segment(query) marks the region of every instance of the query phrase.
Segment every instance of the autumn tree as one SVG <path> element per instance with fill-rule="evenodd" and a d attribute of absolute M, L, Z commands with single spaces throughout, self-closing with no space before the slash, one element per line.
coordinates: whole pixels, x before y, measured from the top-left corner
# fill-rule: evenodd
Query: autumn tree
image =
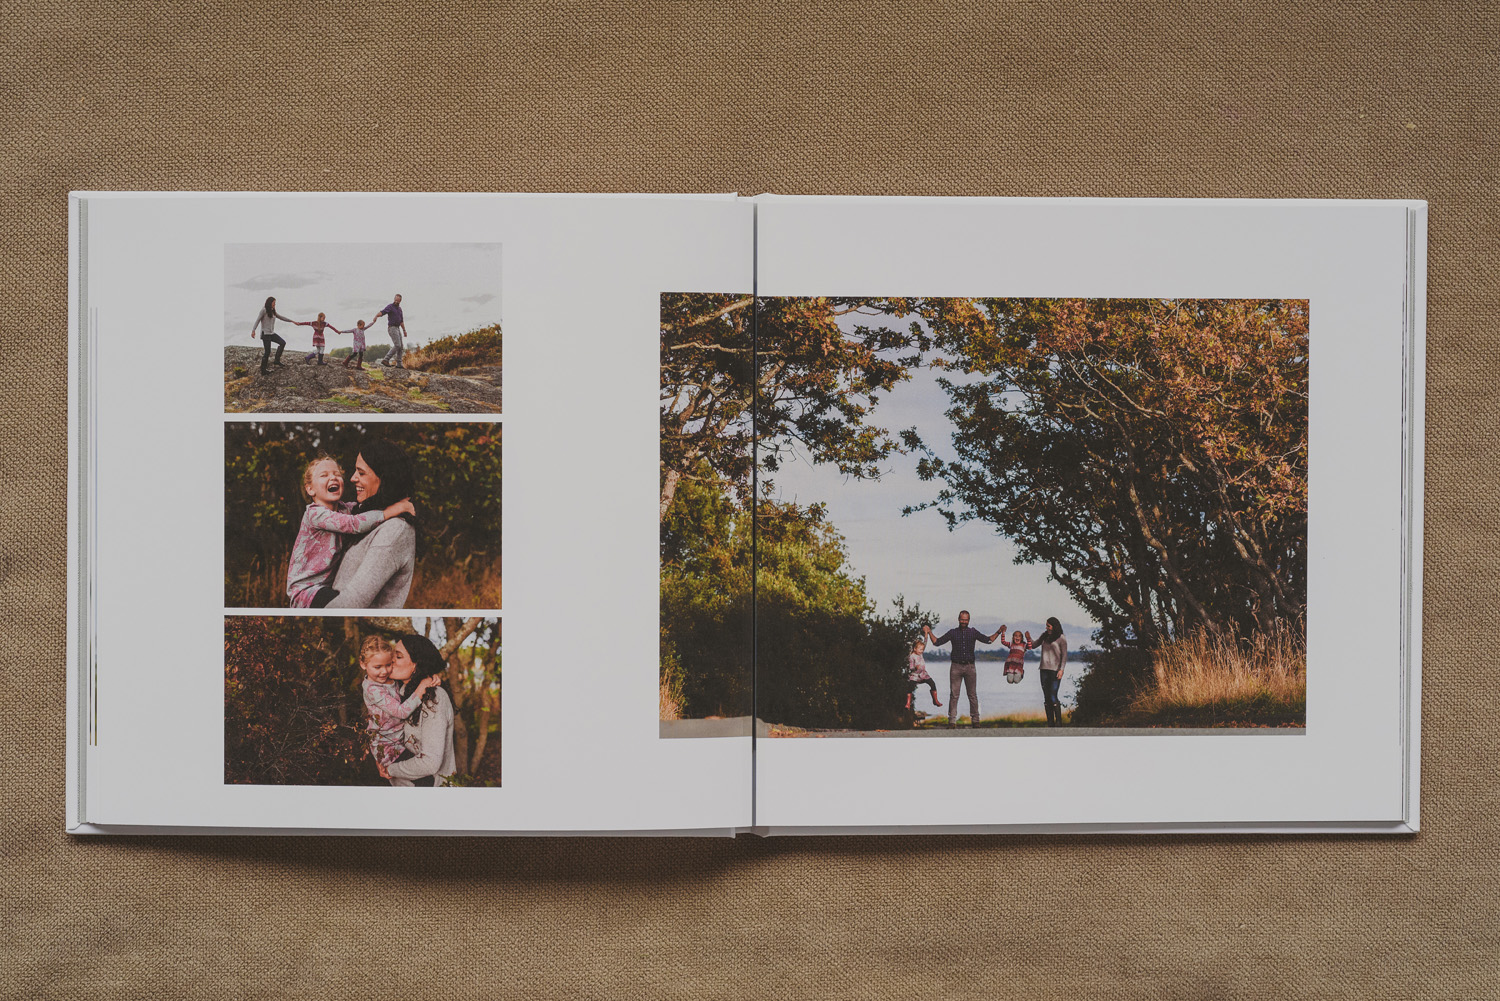
<path fill-rule="evenodd" d="M 901 446 L 898 438 L 868 420 L 880 397 L 905 377 L 905 366 L 916 359 L 897 357 L 920 343 L 918 328 L 896 329 L 879 322 L 908 315 L 913 307 L 908 300 L 865 298 L 756 298 L 741 294 L 681 293 L 661 296 L 661 485 L 659 517 L 664 520 L 681 479 L 695 475 L 701 464 L 746 496 L 757 449 L 764 470 L 774 471 L 788 449 L 800 446 L 813 461 L 834 463 L 844 473 L 858 477 L 875 475 L 879 461 Z"/>
<path fill-rule="evenodd" d="M 1041 562 L 1104 627 L 1104 639 L 1153 645 L 1198 626 L 1231 626 L 1243 633 L 1303 621 L 1306 588 L 1308 303 L 1300 300 L 1105 300 L 979 299 L 950 301 L 947 311 L 925 316 L 946 370 L 958 460 L 946 463 L 929 454 L 919 465 L 921 475 L 947 484 L 934 504 L 954 522 L 984 520 L 1019 543 L 1019 561 Z"/>

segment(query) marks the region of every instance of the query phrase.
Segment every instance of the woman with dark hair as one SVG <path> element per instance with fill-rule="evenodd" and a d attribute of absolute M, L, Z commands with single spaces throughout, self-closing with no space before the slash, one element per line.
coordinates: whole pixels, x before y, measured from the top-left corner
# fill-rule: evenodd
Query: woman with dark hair
<path fill-rule="evenodd" d="M 454 746 L 454 708 L 444 679 L 445 665 L 440 653 L 428 639 L 416 634 L 406 634 L 392 641 L 394 656 L 390 668 L 390 679 L 402 685 L 400 696 L 403 701 L 415 695 L 424 679 L 432 678 L 436 680 L 407 719 L 403 731 L 406 750 L 397 760 L 388 765 L 376 761 L 379 773 L 394 786 L 441 786 L 456 770 Z"/>
<path fill-rule="evenodd" d="M 1055 617 L 1049 617 L 1046 621 L 1046 630 L 1031 645 L 1032 649 L 1041 648 L 1041 662 L 1039 674 L 1042 686 L 1048 726 L 1063 725 L 1063 713 L 1058 694 L 1060 684 L 1067 658 L 1067 644 L 1060 621 Z"/>
<path fill-rule="evenodd" d="M 260 371 L 263 376 L 269 374 L 269 364 L 271 360 L 271 349 L 272 341 L 276 343 L 275 365 L 283 367 L 281 358 L 286 343 L 284 339 L 274 333 L 274 325 L 277 318 L 292 323 L 296 322 L 276 312 L 276 299 L 268 296 L 249 334 L 254 339 L 257 335 L 257 328 L 261 331 L 264 348 Z"/>
<path fill-rule="evenodd" d="M 334 608 L 403 608 L 411 586 L 416 556 L 415 518 L 407 513 L 383 522 L 343 553 L 331 586 L 337 594 L 323 607 Z M 357 502 L 354 514 L 384 509 L 414 494 L 415 479 L 409 458 L 397 445 L 371 436 L 362 442 L 355 462 L 352 476 Z"/>

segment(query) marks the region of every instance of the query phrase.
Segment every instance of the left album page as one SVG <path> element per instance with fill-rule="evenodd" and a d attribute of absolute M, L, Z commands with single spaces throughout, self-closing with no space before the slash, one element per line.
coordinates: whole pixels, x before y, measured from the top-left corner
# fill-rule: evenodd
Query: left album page
<path fill-rule="evenodd" d="M 752 745 L 744 721 L 674 719 L 661 628 L 663 547 L 676 538 L 664 512 L 664 372 L 662 348 L 671 303 L 747 299 L 753 291 L 753 204 L 734 196 L 82 193 L 70 197 L 70 331 L 68 830 L 75 832 L 732 833 L 752 822 Z M 702 471 L 690 463 L 672 485 L 683 501 L 705 492 Z M 662 740 L 674 726 L 714 740 Z"/>

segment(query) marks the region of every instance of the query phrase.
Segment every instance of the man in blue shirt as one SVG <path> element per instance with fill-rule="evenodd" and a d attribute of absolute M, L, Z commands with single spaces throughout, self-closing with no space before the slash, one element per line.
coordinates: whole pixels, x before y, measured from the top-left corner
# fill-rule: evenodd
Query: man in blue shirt
<path fill-rule="evenodd" d="M 403 312 L 400 305 L 403 296 L 396 293 L 392 302 L 377 313 L 374 319 L 378 320 L 380 316 L 386 315 L 388 323 L 388 331 L 393 347 L 379 363 L 383 366 L 405 367 L 402 362 L 404 353 L 403 338 L 405 332 Z"/>
<path fill-rule="evenodd" d="M 966 610 L 959 613 L 959 626 L 938 637 L 929 626 L 923 625 L 923 631 L 930 643 L 940 646 L 951 641 L 953 645 L 950 663 L 950 696 L 948 708 L 948 728 L 956 728 L 958 719 L 957 710 L 961 687 L 967 683 L 970 712 L 971 726 L 978 727 L 980 718 L 974 648 L 976 642 L 992 643 L 1005 632 L 1005 625 L 988 637 L 969 626 L 970 613 Z"/>

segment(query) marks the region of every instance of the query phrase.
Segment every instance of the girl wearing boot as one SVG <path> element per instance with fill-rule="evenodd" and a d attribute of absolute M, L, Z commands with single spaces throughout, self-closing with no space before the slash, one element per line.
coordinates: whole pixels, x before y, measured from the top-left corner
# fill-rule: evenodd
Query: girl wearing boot
<path fill-rule="evenodd" d="M 1049 727 L 1063 724 L 1063 711 L 1057 694 L 1067 659 L 1067 644 L 1060 621 L 1055 617 L 1049 617 L 1046 621 L 1047 629 L 1031 644 L 1031 648 L 1041 650 L 1041 661 L 1039 674 L 1043 691 L 1046 714 Z"/>

